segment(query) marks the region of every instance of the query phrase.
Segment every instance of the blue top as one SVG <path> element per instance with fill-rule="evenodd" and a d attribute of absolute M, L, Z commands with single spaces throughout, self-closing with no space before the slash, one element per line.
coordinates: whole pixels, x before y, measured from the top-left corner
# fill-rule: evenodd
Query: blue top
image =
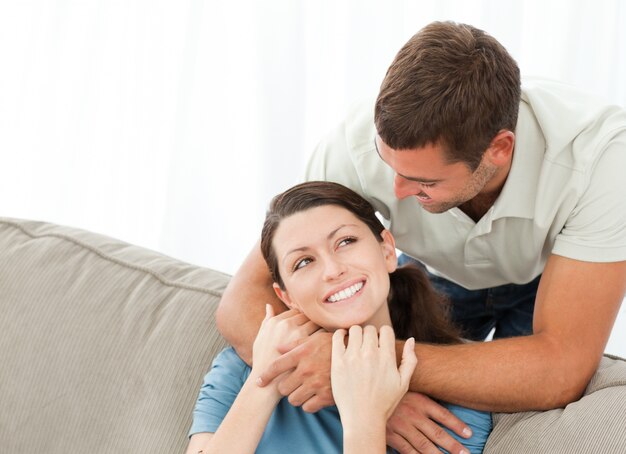
<path fill-rule="evenodd" d="M 300 454 L 341 454 L 343 449 L 342 427 L 337 406 L 327 407 L 315 413 L 306 413 L 299 407 L 292 406 L 285 397 L 279 402 L 269 421 L 255 453 L 296 452 Z M 193 414 L 193 421 L 189 436 L 201 432 L 214 433 L 222 422 L 251 371 L 250 367 L 238 356 L 233 348 L 229 347 L 222 351 L 215 359 L 211 369 L 205 377 Z M 491 414 L 449 404 L 441 403 L 467 424 L 473 431 L 472 439 L 464 439 L 449 431 L 448 432 L 470 450 L 472 454 L 481 453 L 492 428 Z M 395 453 L 394 449 L 388 448 L 386 453 Z"/>

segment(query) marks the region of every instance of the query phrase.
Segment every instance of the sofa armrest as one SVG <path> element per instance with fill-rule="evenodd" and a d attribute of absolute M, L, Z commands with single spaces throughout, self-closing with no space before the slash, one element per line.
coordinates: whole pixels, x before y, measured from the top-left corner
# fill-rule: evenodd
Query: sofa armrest
<path fill-rule="evenodd" d="M 484 454 L 497 453 L 517 454 L 540 453 L 562 454 L 569 453 L 611 453 L 626 452 L 626 431 L 624 430 L 626 418 L 626 360 L 612 355 L 605 355 L 581 399 L 568 405 L 564 408 L 540 412 L 503 413 L 493 415 L 494 428 L 484 450 Z"/>
<path fill-rule="evenodd" d="M 0 218 L 0 395 L 0 451 L 13 453 L 40 452 L 65 454 L 74 452 L 157 453 L 182 452 L 186 446 L 192 411 L 203 376 L 210 366 L 213 356 L 227 345 L 215 327 L 214 312 L 229 278 L 226 274 L 193 265 L 102 235 L 47 223 Z"/>

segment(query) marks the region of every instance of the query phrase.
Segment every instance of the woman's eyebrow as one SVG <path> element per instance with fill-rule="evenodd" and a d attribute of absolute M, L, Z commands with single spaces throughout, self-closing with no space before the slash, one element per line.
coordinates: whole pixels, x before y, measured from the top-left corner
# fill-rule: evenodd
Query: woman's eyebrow
<path fill-rule="evenodd" d="M 288 256 L 296 252 L 302 252 L 307 250 L 311 248 L 308 246 L 302 246 L 290 250 L 284 254 L 283 259 L 283 263 L 285 262 Z M 343 228 L 348 226 L 352 226 L 356 227 L 356 224 L 342 224 L 333 230 L 326 236 L 326 240 L 330 240 L 333 236 L 335 236 L 337 232 Z"/>

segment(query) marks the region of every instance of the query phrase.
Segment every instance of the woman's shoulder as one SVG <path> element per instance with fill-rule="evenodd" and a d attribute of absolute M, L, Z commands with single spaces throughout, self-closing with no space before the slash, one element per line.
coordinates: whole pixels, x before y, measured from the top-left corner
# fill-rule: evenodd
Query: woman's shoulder
<path fill-rule="evenodd" d="M 233 347 L 227 347 L 218 354 L 213 361 L 211 368 L 207 376 L 214 374 L 236 376 L 243 382 L 248 376 L 251 369 L 236 352 Z"/>
<path fill-rule="evenodd" d="M 245 362 L 241 358 L 236 352 L 236 350 L 230 346 L 225 348 L 215 356 L 213 364 L 220 363 L 224 363 L 241 364 L 245 365 Z"/>

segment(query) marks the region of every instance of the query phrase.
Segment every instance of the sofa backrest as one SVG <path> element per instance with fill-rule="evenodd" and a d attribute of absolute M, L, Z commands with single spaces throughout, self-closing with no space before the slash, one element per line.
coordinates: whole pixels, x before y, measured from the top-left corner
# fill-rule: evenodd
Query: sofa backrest
<path fill-rule="evenodd" d="M 212 270 L 184 263 L 161 254 L 93 233 L 46 223 L 0 218 L 0 453 L 171 453 L 184 451 L 194 403 L 201 383 L 214 355 L 227 345 L 215 328 L 214 312 L 230 276 Z"/>

